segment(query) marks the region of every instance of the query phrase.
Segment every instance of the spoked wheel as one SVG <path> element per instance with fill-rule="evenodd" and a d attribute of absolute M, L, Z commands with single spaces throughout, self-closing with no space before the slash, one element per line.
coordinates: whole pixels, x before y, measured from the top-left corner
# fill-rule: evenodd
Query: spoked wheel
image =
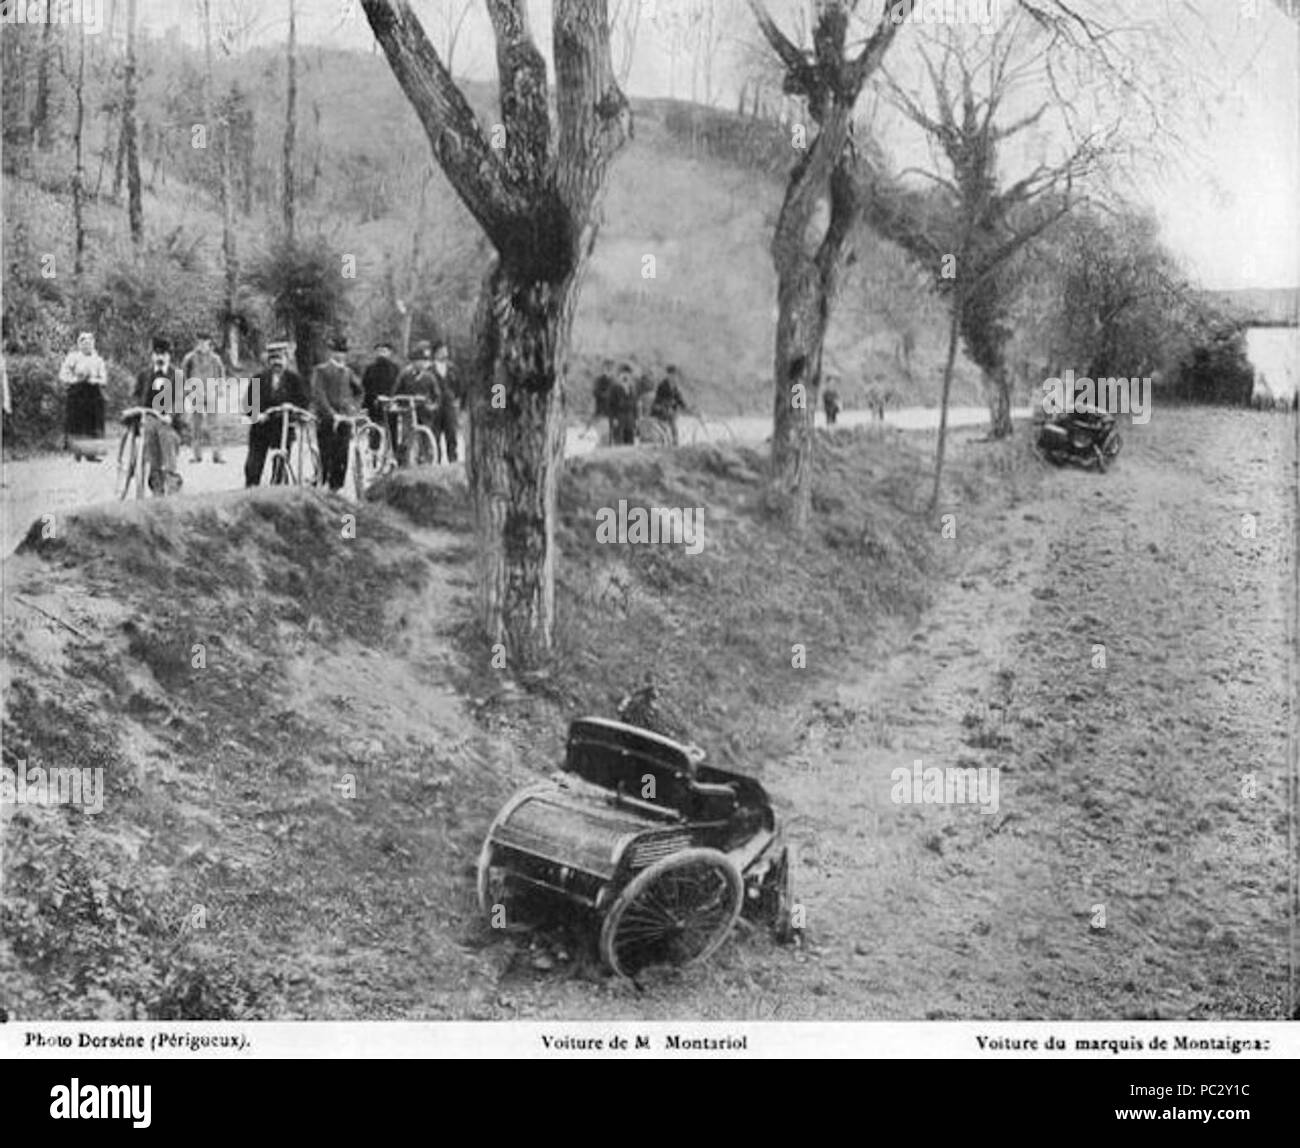
<path fill-rule="evenodd" d="M 288 467 L 285 457 L 277 452 L 272 458 L 270 485 L 284 485 L 288 483 L 289 479 Z"/>
<path fill-rule="evenodd" d="M 636 439 L 638 443 L 642 443 L 660 446 L 670 446 L 672 442 L 670 427 L 659 419 L 652 417 L 646 417 L 639 419 L 636 428 Z"/>
<path fill-rule="evenodd" d="M 601 958 L 618 974 L 630 977 L 658 963 L 688 966 L 708 958 L 723 942 L 740 912 L 743 900 L 743 881 L 739 871 L 723 852 L 697 847 L 668 856 L 639 873 L 620 894 L 604 920 L 599 938 Z"/>
<path fill-rule="evenodd" d="M 135 445 L 132 431 L 128 428 L 123 434 L 119 442 L 117 458 L 117 494 L 119 499 L 127 499 L 136 475 L 136 456 Z"/>

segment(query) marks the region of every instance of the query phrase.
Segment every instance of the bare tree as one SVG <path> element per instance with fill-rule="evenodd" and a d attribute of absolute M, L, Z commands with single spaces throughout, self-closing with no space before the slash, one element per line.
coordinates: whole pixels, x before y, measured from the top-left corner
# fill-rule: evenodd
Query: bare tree
<path fill-rule="evenodd" d="M 474 0 L 437 0 L 435 7 L 440 34 L 439 39 L 440 53 L 448 73 L 453 74 L 454 61 L 456 50 L 460 42 L 466 21 L 473 6 Z"/>
<path fill-rule="evenodd" d="M 283 184 L 282 213 L 286 237 L 288 244 L 294 243 L 295 227 L 295 179 L 294 175 L 297 95 L 296 8 L 295 0 L 289 0 L 288 39 L 286 49 L 287 72 L 286 101 L 286 116 L 283 143 L 283 160 L 282 164 Z"/>
<path fill-rule="evenodd" d="M 227 363 L 237 363 L 239 356 L 239 330 L 236 313 L 239 283 L 239 266 L 235 228 L 231 166 L 230 125 L 226 117 L 218 117 L 214 105 L 213 44 L 210 0 L 201 0 L 205 58 L 204 112 L 210 144 L 212 135 L 219 135 L 219 195 L 222 218 L 222 244 L 224 271 L 224 296 L 223 300 L 225 336 L 223 342 Z"/>
<path fill-rule="evenodd" d="M 892 3 L 879 3 L 880 18 L 859 51 L 849 48 L 849 28 L 859 0 L 819 0 L 810 51 L 801 48 L 776 25 L 761 0 L 748 0 L 761 30 L 785 69 L 784 90 L 805 100 L 810 124 L 796 124 L 794 142 L 800 149 L 777 221 L 771 251 L 778 278 L 778 315 L 774 359 L 774 420 L 771 461 L 772 488 L 779 510 L 798 532 L 806 528 L 811 506 L 814 409 L 820 388 L 823 344 L 861 207 L 851 140 L 853 110 L 867 78 L 879 67 L 901 27 L 888 18 Z"/>
<path fill-rule="evenodd" d="M 35 102 L 32 115 L 31 128 L 32 135 L 37 148 L 44 149 L 49 145 L 49 121 L 50 87 L 49 80 L 50 62 L 53 51 L 53 20 L 47 20 L 42 28 L 41 45 L 38 52 Z"/>
<path fill-rule="evenodd" d="M 645 0 L 611 0 L 610 7 L 611 48 L 614 61 L 614 72 L 620 86 L 626 86 L 632 69 Z"/>
<path fill-rule="evenodd" d="M 86 231 L 84 213 L 85 193 L 84 142 L 85 105 L 86 25 L 81 21 L 78 25 L 78 53 L 75 74 L 64 61 L 63 53 L 59 53 L 60 69 L 73 89 L 74 107 L 73 139 L 74 145 L 74 172 L 72 184 L 72 198 L 74 233 L 74 274 L 79 288 L 84 270 L 84 257 L 86 242 Z"/>
<path fill-rule="evenodd" d="M 123 143 L 125 157 L 129 223 L 132 240 L 137 246 L 143 241 L 143 210 L 137 118 L 137 63 L 136 50 L 137 28 L 137 0 L 127 0 L 126 52 L 124 76 L 123 123 Z"/>
<path fill-rule="evenodd" d="M 630 112 L 612 72 L 607 0 L 555 0 L 553 7 L 556 131 L 553 139 L 546 62 L 531 37 L 525 0 L 487 0 L 497 46 L 501 120 L 488 139 L 406 0 L 362 0 L 365 13 L 451 184 L 497 251 L 484 277 L 475 325 L 475 358 L 468 380 L 469 447 L 467 463 L 478 534 L 480 620 L 489 642 L 503 642 L 514 664 L 536 664 L 549 650 L 553 637 L 556 491 L 563 446 L 563 395 L 572 322 L 584 274 L 599 230 L 608 167 L 630 133 Z"/>

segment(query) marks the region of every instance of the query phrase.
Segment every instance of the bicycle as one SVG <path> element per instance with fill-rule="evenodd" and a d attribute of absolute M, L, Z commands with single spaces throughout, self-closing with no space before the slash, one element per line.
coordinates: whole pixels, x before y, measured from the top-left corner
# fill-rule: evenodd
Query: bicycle
<path fill-rule="evenodd" d="M 373 422 L 366 413 L 355 415 L 338 415 L 334 417 L 335 427 L 346 424 L 351 428 L 349 447 L 349 471 L 352 478 L 353 488 L 358 502 L 363 499 L 365 490 L 369 483 L 392 469 L 393 460 L 389 456 L 388 434 L 385 428 Z M 377 447 L 372 444 L 377 434 L 379 442 Z"/>
<path fill-rule="evenodd" d="M 441 445 L 431 429 L 421 423 L 419 417 L 419 406 L 429 401 L 421 396 L 403 394 L 377 398 L 378 406 L 395 416 L 395 428 L 390 445 L 392 452 L 392 465 L 397 466 L 412 465 L 408 462 L 403 462 L 403 457 L 409 459 L 413 457 L 417 466 L 423 458 L 440 464 L 443 460 Z M 408 422 L 415 442 L 413 452 L 404 452 Z"/>
<path fill-rule="evenodd" d="M 270 485 L 315 485 L 323 472 L 318 448 L 308 440 L 307 433 L 316 421 L 315 414 L 291 403 L 282 403 L 267 409 L 260 417 L 264 420 L 278 413 L 281 417 L 280 443 L 267 453 L 270 466 Z M 288 441 L 290 428 L 294 425 L 299 426 L 299 433 L 295 438 L 296 451 L 292 450 Z M 308 479 L 305 464 L 308 460 L 312 467 L 312 478 Z"/>
<path fill-rule="evenodd" d="M 145 417 L 151 417 L 165 422 L 167 417 L 150 407 L 130 407 L 122 411 L 121 418 L 126 425 L 119 441 L 117 457 L 117 477 L 115 489 L 118 498 L 125 501 L 130 495 L 134 486 L 136 499 L 143 499 L 149 487 L 144 455 L 145 437 L 143 430 Z M 160 495 L 164 497 L 167 492 L 165 483 Z"/>

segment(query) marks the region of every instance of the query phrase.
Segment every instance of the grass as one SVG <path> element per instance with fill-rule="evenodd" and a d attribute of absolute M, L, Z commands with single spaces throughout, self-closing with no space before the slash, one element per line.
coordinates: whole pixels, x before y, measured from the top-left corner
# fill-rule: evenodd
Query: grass
<path fill-rule="evenodd" d="M 94 817 L 61 807 L 21 807 L 6 826 L 5 899 L 0 922 L 0 980 L 10 1017 L 191 1018 L 469 1018 L 525 1015 L 526 1004 L 491 989 L 527 940 L 492 941 L 472 903 L 473 861 L 486 824 L 508 794 L 558 761 L 567 719 L 584 712 L 611 713 L 618 695 L 655 671 L 669 711 L 719 762 L 759 775 L 794 749 L 795 732 L 780 723 L 785 702 L 813 702 L 844 666 L 869 657 L 910 628 L 948 568 L 935 527 L 912 503 L 926 455 L 912 440 L 860 431 L 821 438 L 813 528 L 796 544 L 765 514 L 761 455 L 742 447 L 607 451 L 573 463 L 562 478 L 557 642 L 553 662 L 510 697 L 472 628 L 473 553 L 465 495 L 436 471 L 404 475 L 378 489 L 378 501 L 356 509 L 307 492 L 269 492 L 88 510 L 66 520 L 59 539 L 27 542 L 15 581 L 58 579 L 71 601 L 96 604 L 86 643 L 71 642 L 56 657 L 10 642 L 11 687 L 5 725 L 6 760 L 104 767 L 106 808 Z M 595 540 L 594 514 L 616 503 L 704 508 L 705 548 L 602 545 Z M 984 449 L 955 452 L 953 475 L 968 493 L 1005 481 Z M 339 516 L 356 510 L 356 538 L 341 537 Z M 806 669 L 791 664 L 795 644 L 805 647 Z"/>

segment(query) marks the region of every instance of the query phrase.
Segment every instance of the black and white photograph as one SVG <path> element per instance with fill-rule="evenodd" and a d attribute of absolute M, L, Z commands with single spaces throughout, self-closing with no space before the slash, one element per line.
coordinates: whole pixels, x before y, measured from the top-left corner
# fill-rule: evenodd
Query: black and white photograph
<path fill-rule="evenodd" d="M 1300 449 L 1300 7 L 1292 0 L 2 0 L 3 658 L 0 782 L 0 1035 L 7 1057 L 141 1040 L 145 1051 L 351 1056 L 353 1046 L 448 1055 L 928 1056 L 1050 1051 L 1109 1059 L 1157 1050 L 1231 1059 L 1300 1054 L 1297 713 L 1297 471 Z"/>

